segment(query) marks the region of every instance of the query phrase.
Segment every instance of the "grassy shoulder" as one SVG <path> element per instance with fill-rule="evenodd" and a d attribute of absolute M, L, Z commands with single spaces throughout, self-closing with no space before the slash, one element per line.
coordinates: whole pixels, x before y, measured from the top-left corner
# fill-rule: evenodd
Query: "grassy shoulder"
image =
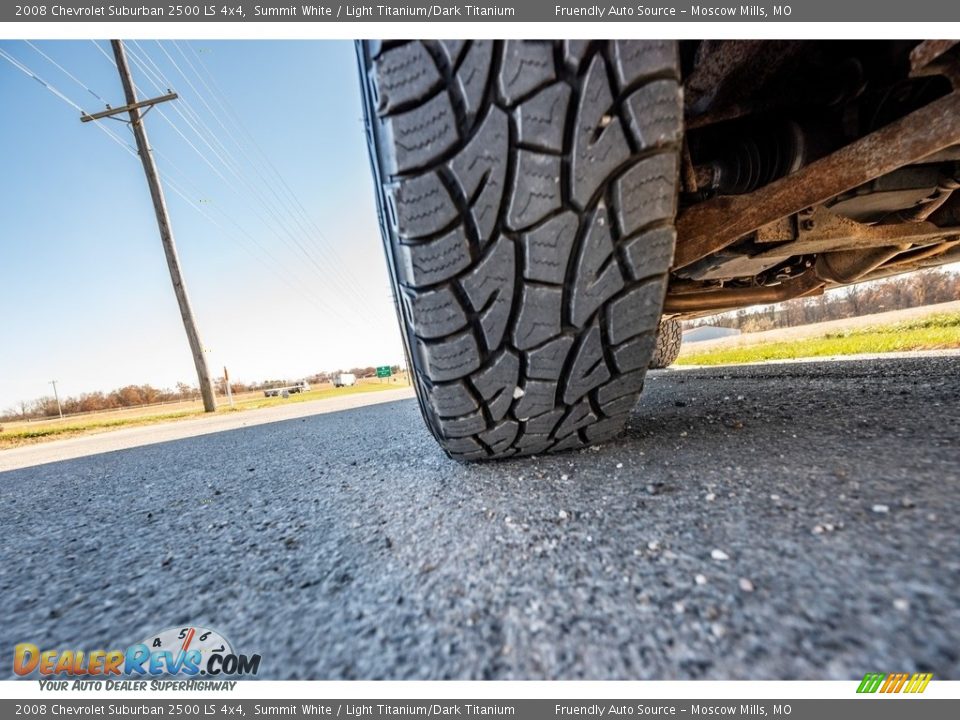
<path fill-rule="evenodd" d="M 27 444 L 114 430 L 119 428 L 141 426 L 199 417 L 206 415 L 199 403 L 187 403 L 189 409 L 160 411 L 157 407 L 70 417 L 61 419 L 13 423 L 0 427 L 0 449 L 15 447 Z M 256 396 L 237 399 L 232 406 L 221 398 L 218 402 L 217 414 L 246 411 L 293 403 L 299 403 L 361 393 L 369 393 L 405 387 L 405 383 L 384 383 L 370 382 L 342 388 L 323 388 L 291 395 L 287 398 Z"/>
<path fill-rule="evenodd" d="M 717 349 L 703 352 L 687 351 L 676 361 L 676 365 L 721 365 L 830 356 L 960 348 L 960 313 L 946 313 L 926 317 L 918 320 L 882 326 L 877 326 L 837 333 L 829 333 L 819 337 Z"/>

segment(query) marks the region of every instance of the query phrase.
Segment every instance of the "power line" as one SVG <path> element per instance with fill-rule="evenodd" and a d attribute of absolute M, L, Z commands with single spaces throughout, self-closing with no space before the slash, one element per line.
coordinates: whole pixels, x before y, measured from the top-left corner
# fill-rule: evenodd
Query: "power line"
<path fill-rule="evenodd" d="M 164 184 L 168 185 L 170 189 L 199 214 L 206 219 L 225 235 L 228 233 L 227 229 L 197 203 L 189 198 L 187 194 L 168 178 L 163 178 Z M 293 284 L 284 273 L 271 266 L 265 266 L 292 290 L 300 295 L 320 311 L 329 313 L 334 310 L 322 301 L 308 294 L 301 288 Z M 282 262 L 272 255 L 266 247 L 259 244 L 252 235 L 243 230 L 241 226 L 233 220 L 233 223 L 239 231 L 245 235 L 269 258 L 276 262 L 279 268 L 283 267 Z M 262 262 L 246 245 L 241 245 L 255 259 Z M 334 313 L 334 319 L 339 320 L 339 316 Z M 232 220 L 228 214 L 224 216 Z M 349 327 L 345 323 L 342 327 Z"/>
<path fill-rule="evenodd" d="M 263 185 L 274 196 L 284 214 L 288 212 L 305 240 L 312 240 L 311 231 L 303 224 L 289 200 L 285 200 L 281 193 L 274 188 L 274 183 L 265 177 L 244 147 L 223 123 L 196 88 L 179 65 L 158 41 L 158 45 L 177 70 L 184 78 L 188 85 L 200 98 L 214 118 L 231 139 L 245 157 Z M 335 255 L 330 258 L 325 247 L 317 248 L 325 257 L 331 267 L 319 269 L 327 277 L 332 271 L 339 281 L 342 292 L 352 292 L 357 286 L 356 280 L 350 277 L 339 264 L 339 259 Z M 212 137 L 217 138 L 217 134 L 212 131 L 204 122 L 204 127 Z M 226 151 L 238 166 L 241 165 L 222 144 L 218 142 Z M 202 79 L 193 67 L 193 72 L 202 83 Z M 302 249 L 305 255 L 309 255 L 305 247 Z M 188 63 L 190 58 L 184 58 Z"/>
<path fill-rule="evenodd" d="M 291 199 L 294 206 L 307 223 L 312 227 L 318 238 L 329 244 L 326 236 L 309 214 L 304 206 L 270 158 L 246 127 L 216 82 L 212 74 L 193 47 L 189 46 L 199 66 L 203 69 L 210 81 L 209 85 L 194 64 L 186 54 L 177 41 L 171 41 L 174 46 L 223 112 L 224 116 L 236 127 L 239 132 L 247 137 L 253 147 L 261 156 L 266 167 L 272 172 Z M 356 285 L 357 279 L 347 270 L 346 275 L 351 284 Z M 231 140 L 243 151 L 243 147 L 230 132 Z M 214 114 L 220 124 L 226 130 L 218 116 Z"/>
<path fill-rule="evenodd" d="M 60 100 L 79 113 L 84 112 L 80 106 L 30 68 L 0 48 L 0 55 L 18 70 L 36 81 Z M 223 226 L 207 213 L 197 203 L 193 202 L 177 183 L 161 176 L 161 181 L 192 208 L 222 232 L 226 232 Z M 293 285 L 287 275 L 266 264 L 267 269 L 276 274 L 279 279 L 317 308 L 330 313 L 330 307 L 319 302 L 303 289 Z M 98 128 L 123 150 L 134 158 L 138 158 L 138 152 L 130 143 L 125 141 L 112 129 L 106 126 L 100 121 L 94 121 Z M 256 246 L 281 267 L 283 265 L 265 247 L 261 245 L 230 216 L 223 214 L 229 220 Z M 164 154 L 152 148 L 155 153 L 165 158 Z M 256 257 L 247 247 L 243 246 L 249 252 Z M 335 319 L 340 316 L 334 314 Z"/>
<path fill-rule="evenodd" d="M 37 74 L 0 47 L 0 57 L 2 57 L 19 70 L 39 83 L 56 96 L 58 97 L 79 112 L 83 112 L 82 108 L 71 100 L 52 85 L 43 79 Z"/>
<path fill-rule="evenodd" d="M 83 114 L 83 109 L 55 87 L 21 62 L 7 53 L 7 52 L 0 47 L 0 56 L 7 60 L 9 63 L 28 76 L 35 80 L 59 99 L 64 102 L 78 112 Z M 136 157 L 136 152 L 130 144 L 126 143 L 100 121 L 93 121 L 96 126 L 115 142 L 132 154 Z"/>
<path fill-rule="evenodd" d="M 316 308 L 329 314 L 327 318 L 352 334 L 357 331 L 356 324 L 346 323 L 346 313 L 339 313 L 323 299 L 313 297 L 312 292 L 293 284 L 289 267 L 276 257 L 230 214 L 217 205 L 212 208 L 225 218 L 241 234 L 241 248 L 256 258 L 256 253 L 242 241 L 247 241 L 274 264 L 266 263 L 263 267 L 273 274 L 292 290 Z M 75 111 L 82 114 L 83 108 L 25 64 L 0 47 L 0 56 L 19 71 L 36 81 L 48 91 Z M 213 225 L 222 233 L 227 234 L 225 227 L 207 212 L 184 191 L 180 184 L 159 174 L 160 180 L 195 211 Z M 139 157 L 136 149 L 100 120 L 93 123 L 126 153 L 134 157 Z M 31 47 L 79 86 L 105 103 L 101 97 L 75 75 L 31 43 Z M 169 163 L 186 183 L 199 190 L 186 174 L 162 152 L 151 148 L 153 152 Z M 222 179 L 227 180 L 188 139 L 170 119 L 165 119 Z M 90 41 L 112 66 L 116 68 L 116 64 L 96 41 Z M 384 318 L 369 318 L 379 322 Z M 351 314 L 356 314 L 357 307 L 353 309 Z"/>
<path fill-rule="evenodd" d="M 280 240 L 290 245 L 291 249 L 300 252 L 325 280 L 333 280 L 343 295 L 349 297 L 356 292 L 357 282 L 352 282 L 342 274 L 337 259 L 330 260 L 330 267 L 322 267 L 310 253 L 284 218 L 282 214 L 288 211 L 266 199 L 262 189 L 241 173 L 242 164 L 217 140 L 216 135 L 191 107 L 192 113 L 200 122 L 193 122 L 175 107 L 176 111 L 190 129 L 210 151 L 220 164 L 256 197 L 275 225 L 266 220 L 259 212 L 254 210 Z M 142 46 L 136 44 L 140 54 L 130 51 L 131 57 L 145 73 L 148 79 L 158 90 L 162 90 L 164 85 L 170 85 L 159 66 L 151 59 Z M 242 198 L 244 194 L 219 171 L 199 148 L 186 137 L 173 121 L 161 114 L 174 129 L 233 192 Z M 382 318 L 372 316 L 365 304 L 359 304 L 360 312 L 369 321 L 379 322 Z M 207 138 L 204 133 L 214 139 L 226 153 L 218 151 Z M 279 201 L 279 196 L 270 183 L 265 184 Z M 300 223 L 300 231 L 306 234 L 307 230 Z M 254 172 L 259 172 L 254 165 Z M 149 62 L 154 68 L 148 67 Z M 184 72 L 178 67 L 178 72 Z"/>
<path fill-rule="evenodd" d="M 174 110 L 228 172 L 249 189 L 276 223 L 272 225 L 259 211 L 253 210 L 278 239 L 292 249 L 298 249 L 326 281 L 332 273 L 337 280 L 343 297 L 349 297 L 359 284 L 341 276 L 335 258 L 330 268 L 321 268 L 283 220 L 283 214 L 291 212 L 288 207 L 275 206 L 268 201 L 258 186 L 242 175 L 243 165 L 220 140 L 218 134 L 205 122 L 186 97 L 181 95 L 183 108 L 193 119 L 186 117 L 180 109 L 180 103 L 173 106 Z M 235 138 L 176 61 L 165 49 L 160 42 L 156 41 L 161 50 L 224 131 L 230 135 L 254 171 L 263 181 L 265 185 L 282 204 L 282 199 L 274 189 L 272 183 L 264 177 L 242 145 Z M 136 53 L 128 48 L 128 53 L 157 91 L 172 87 L 172 83 L 159 65 L 139 42 L 131 41 L 138 48 Z M 164 119 L 239 198 L 243 199 L 243 192 L 220 173 L 202 151 L 183 134 L 174 121 L 158 110 Z M 361 302 L 354 306 L 353 312 L 362 316 L 374 325 L 384 319 L 371 314 L 366 305 Z M 227 220 L 266 253 L 266 248 L 255 240 L 245 229 L 219 207 L 215 206 Z M 287 269 L 279 275 L 285 279 L 290 269 L 272 255 L 279 267 Z M 275 230 L 279 226 L 294 245 L 290 246 Z M 204 133 L 222 149 L 222 153 L 211 145 Z M 310 232 L 298 222 L 301 232 Z M 308 296 L 315 306 L 311 290 Z M 334 316 L 339 321 L 341 316 L 334 311 Z M 350 324 L 349 329 L 355 332 L 355 326 Z M 324 299 L 323 304 L 332 311 Z"/>
<path fill-rule="evenodd" d="M 24 40 L 24 42 L 40 55 L 47 60 L 76 83 L 97 99 L 106 104 L 106 101 L 97 93 L 86 85 L 70 72 L 29 40 Z"/>
<path fill-rule="evenodd" d="M 302 247 L 284 224 L 282 218 L 269 203 L 265 202 L 255 186 L 239 173 L 240 163 L 233 157 L 226 158 L 212 146 L 197 126 L 201 124 L 208 134 L 229 154 L 228 150 L 218 140 L 216 135 L 203 121 L 185 98 L 182 98 L 185 106 L 198 122 L 194 123 L 182 113 L 177 105 L 172 107 L 187 125 L 211 151 L 224 168 L 258 195 L 266 210 L 300 248 L 318 271 L 324 272 Z M 162 91 L 164 87 L 169 88 L 172 84 L 157 64 L 139 43 L 133 40 L 132 44 L 138 48 L 139 54 L 127 48 L 130 57 L 145 74 L 150 82 L 158 91 Z M 243 200 L 243 193 L 215 167 L 202 151 L 198 148 L 162 110 L 158 109 L 160 115 L 187 144 L 236 195 Z M 224 213 L 227 218 L 252 241 L 256 242 L 250 234 Z M 274 228 L 258 211 L 258 216 L 269 228 Z M 307 297 L 314 305 L 318 304 L 311 297 Z M 271 257 L 283 267 L 282 263 L 271 255 Z M 285 274 L 281 274 L 285 281 L 289 285 Z M 368 320 L 380 320 L 368 316 Z M 265 247 L 256 243 L 265 252 Z M 334 317 L 340 318 L 335 312 Z M 277 236 L 282 241 L 283 237 Z M 191 85 L 191 89 L 197 90 Z M 303 290 L 297 290 L 302 294 Z M 178 68 L 178 72 L 183 72 Z"/>
<path fill-rule="evenodd" d="M 92 39 L 90 41 L 114 68 L 116 68 L 116 63 L 114 59 L 104 50 L 96 40 Z"/>

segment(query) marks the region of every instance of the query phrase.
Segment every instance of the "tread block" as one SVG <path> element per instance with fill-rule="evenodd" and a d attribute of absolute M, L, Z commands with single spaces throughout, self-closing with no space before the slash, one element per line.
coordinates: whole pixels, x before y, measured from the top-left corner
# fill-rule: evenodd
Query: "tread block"
<path fill-rule="evenodd" d="M 441 76 L 426 47 L 420 42 L 411 42 L 383 52 L 375 61 L 373 73 L 378 102 L 377 109 L 380 114 L 388 113 L 397 107 L 424 97 L 440 84 Z"/>
<path fill-rule="evenodd" d="M 660 74 L 668 75 L 677 80 L 679 62 L 677 42 L 670 40 L 625 40 L 613 42 L 613 58 L 615 71 L 619 85 L 623 88 L 649 77 Z"/>
<path fill-rule="evenodd" d="M 398 269 L 402 282 L 413 287 L 420 287 L 445 281 L 455 276 L 470 264 L 469 244 L 461 225 L 452 231 L 436 240 L 409 245 L 401 245 L 398 249 Z"/>
<path fill-rule="evenodd" d="M 623 432 L 627 416 L 623 415 L 621 416 L 605 418 L 584 429 L 584 433 L 590 442 L 604 442 L 613 439 Z"/>
<path fill-rule="evenodd" d="M 676 240 L 676 233 L 673 227 L 664 226 L 652 229 L 628 240 L 623 246 L 623 255 L 629 268 L 631 279 L 640 280 L 666 272 L 672 265 Z"/>
<path fill-rule="evenodd" d="M 528 350 L 561 333 L 561 307 L 563 292 L 561 288 L 524 284 L 519 311 L 513 333 L 514 346 L 520 350 Z"/>
<path fill-rule="evenodd" d="M 389 143 L 395 150 L 388 158 L 387 173 L 392 174 L 406 172 L 426 165 L 436 160 L 456 144 L 459 138 L 459 132 L 449 96 L 446 92 L 441 92 L 422 105 L 414 109 L 385 118 L 383 128 Z"/>
<path fill-rule="evenodd" d="M 666 278 L 660 277 L 642 283 L 611 303 L 607 311 L 608 335 L 610 342 L 617 345 L 639 334 L 655 331 L 659 323 L 666 282 Z"/>
<path fill-rule="evenodd" d="M 464 438 L 473 435 L 482 431 L 486 428 L 486 422 L 481 411 L 477 410 L 464 416 L 455 418 L 438 418 L 437 422 L 445 438 Z"/>
<path fill-rule="evenodd" d="M 489 75 L 493 50 L 493 42 L 488 40 L 476 40 L 471 43 L 462 64 L 457 71 L 456 80 L 468 119 L 474 118 L 482 106 Z"/>
<path fill-rule="evenodd" d="M 449 454 L 451 458 L 459 461 L 468 462 L 476 460 L 481 460 L 489 458 L 491 456 L 482 448 L 478 450 L 465 452 L 457 452 L 451 451 Z"/>
<path fill-rule="evenodd" d="M 473 384 L 486 402 L 488 411 L 495 422 L 504 417 L 512 404 L 514 392 L 518 385 L 519 371 L 519 359 L 516 354 L 508 350 L 502 350 L 491 366 L 472 376 Z"/>
<path fill-rule="evenodd" d="M 474 397 L 462 382 L 457 382 L 448 384 L 434 385 L 428 390 L 429 403 L 435 412 L 442 417 L 455 417 L 465 415 L 478 409 L 479 405 Z"/>
<path fill-rule="evenodd" d="M 577 433 L 571 433 L 554 444 L 551 448 L 551 452 L 557 452 L 582 448 L 584 444 Z"/>
<path fill-rule="evenodd" d="M 520 143 L 548 151 L 561 152 L 563 148 L 563 143 L 568 105 L 571 93 L 570 85 L 560 82 L 545 88 L 518 106 L 513 113 Z"/>
<path fill-rule="evenodd" d="M 640 161 L 634 165 L 615 182 L 615 193 L 619 224 L 622 235 L 631 235 L 651 223 L 671 219 L 676 215 L 678 163 L 674 152 L 655 155 Z"/>
<path fill-rule="evenodd" d="M 537 435 L 546 436 L 550 434 L 564 415 L 565 409 L 558 408 L 549 412 L 530 418 L 524 422 L 525 433 L 530 433 Z"/>
<path fill-rule="evenodd" d="M 591 390 L 607 381 L 610 377 L 610 371 L 604 360 L 601 333 L 598 325 L 596 321 L 582 337 L 565 383 L 563 394 L 563 402 L 569 405 L 585 395 Z"/>
<path fill-rule="evenodd" d="M 521 230 L 532 226 L 543 220 L 546 216 L 562 207 L 560 182 L 561 160 L 559 156 L 542 154 L 520 149 L 517 153 L 513 183 L 513 187 L 519 189 L 511 195 L 507 220 L 510 229 Z"/>
<path fill-rule="evenodd" d="M 581 428 L 596 421 L 597 419 L 586 400 L 582 400 L 570 408 L 565 417 L 556 430 L 555 436 L 559 438 L 563 438 Z"/>
<path fill-rule="evenodd" d="M 679 142 L 681 137 L 682 117 L 682 98 L 675 80 L 656 80 L 642 87 L 630 95 L 625 102 L 629 128 L 639 150 L 644 151 Z"/>
<path fill-rule="evenodd" d="M 637 402 L 637 398 L 630 395 L 626 395 L 611 401 L 601 408 L 604 414 L 608 416 L 616 416 L 628 413 L 633 409 Z"/>
<path fill-rule="evenodd" d="M 461 329 L 467 324 L 467 318 L 455 295 L 449 287 L 442 287 L 436 290 L 416 293 L 408 290 L 402 294 L 408 306 L 410 314 L 416 321 L 416 336 L 428 339 L 442 337 Z"/>
<path fill-rule="evenodd" d="M 641 368 L 640 370 L 632 371 L 616 377 L 599 388 L 596 393 L 596 398 L 601 407 L 612 400 L 621 397 L 630 395 L 634 397 L 641 392 L 644 383 L 645 371 Z"/>
<path fill-rule="evenodd" d="M 571 295 L 570 308 L 571 320 L 576 327 L 583 327 L 596 310 L 625 286 L 619 265 L 614 254 L 614 245 L 611 235 L 606 207 L 601 204 L 589 219 L 589 226 L 582 244 L 576 267 L 576 277 Z"/>
<path fill-rule="evenodd" d="M 443 51 L 446 58 L 450 65 L 454 67 L 459 59 L 463 49 L 468 41 L 464 40 L 438 40 L 437 43 Z"/>
<path fill-rule="evenodd" d="M 520 399 L 516 400 L 513 406 L 513 414 L 518 420 L 526 421 L 533 417 L 554 410 L 556 403 L 557 383 L 537 380 L 527 380 L 522 387 L 524 393 Z"/>
<path fill-rule="evenodd" d="M 505 187 L 506 166 L 509 153 L 508 136 L 508 118 L 501 109 L 494 107 L 484 119 L 479 129 L 463 150 L 450 161 L 449 166 L 464 194 L 471 202 L 471 213 L 482 243 L 489 241 L 495 229 Z"/>
<path fill-rule="evenodd" d="M 554 442 L 548 435 L 533 434 L 525 429 L 524 433 L 520 435 L 515 444 L 518 450 L 524 454 L 531 455 L 546 452 Z"/>
<path fill-rule="evenodd" d="M 563 43 L 563 55 L 565 64 L 572 70 L 577 71 L 586 55 L 589 48 L 589 40 L 577 40 L 565 40 Z"/>
<path fill-rule="evenodd" d="M 407 238 L 421 237 L 438 232 L 455 220 L 458 215 L 457 209 L 446 188 L 436 173 L 430 173 L 403 180 L 390 188 L 388 195 L 394 229 L 400 237 Z"/>
<path fill-rule="evenodd" d="M 433 342 L 417 340 L 417 348 L 424 368 L 429 379 L 434 382 L 440 382 L 457 379 L 465 376 L 479 367 L 480 361 L 479 349 L 473 334 L 469 331 L 464 331 L 443 341 Z"/>
<path fill-rule="evenodd" d="M 512 420 L 504 420 L 485 432 L 479 433 L 478 437 L 495 453 L 501 453 L 509 447 L 516 437 L 519 430 L 519 426 L 517 422 Z"/>
<path fill-rule="evenodd" d="M 446 443 L 446 449 L 451 452 L 460 453 L 466 453 L 478 451 L 483 451 L 482 446 L 474 439 L 467 436 L 462 438 L 451 438 Z"/>
<path fill-rule="evenodd" d="M 560 336 L 539 347 L 526 353 L 527 369 L 527 375 L 532 378 L 551 380 L 558 380 L 561 374 L 574 339 L 570 336 Z"/>
<path fill-rule="evenodd" d="M 524 277 L 530 280 L 560 285 L 564 283 L 569 256 L 574 243 L 579 226 L 579 220 L 573 212 L 565 211 L 524 234 L 522 238 L 524 261 Z"/>
<path fill-rule="evenodd" d="M 615 365 L 620 373 L 648 367 L 654 352 L 656 344 L 656 335 L 651 332 L 636 337 L 614 348 L 613 352 Z"/>
<path fill-rule="evenodd" d="M 503 55 L 498 82 L 499 93 L 507 105 L 511 105 L 537 88 L 553 81 L 556 77 L 553 59 L 553 50 L 550 42 L 509 40 L 504 43 Z"/>
<path fill-rule="evenodd" d="M 461 282 L 473 308 L 480 313 L 480 321 L 487 347 L 493 349 L 499 346 L 508 323 L 512 303 L 515 278 L 515 253 L 513 244 L 508 238 L 501 236 L 494 244 L 491 250 Z"/>
<path fill-rule="evenodd" d="M 629 159 L 631 153 L 618 117 L 613 109 L 613 98 L 603 56 L 598 55 L 593 58 L 585 80 L 579 103 L 571 156 L 571 194 L 573 201 L 583 208 L 614 169 Z"/>

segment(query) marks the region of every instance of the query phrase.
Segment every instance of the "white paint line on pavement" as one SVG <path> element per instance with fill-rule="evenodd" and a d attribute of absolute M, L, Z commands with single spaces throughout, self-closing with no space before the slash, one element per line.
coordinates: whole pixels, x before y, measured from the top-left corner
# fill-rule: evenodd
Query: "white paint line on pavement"
<path fill-rule="evenodd" d="M 119 450 L 303 417 L 339 411 L 415 397 L 412 386 L 395 389 L 349 395 L 218 415 L 204 416 L 148 425 L 125 428 L 94 434 L 0 450 L 0 472 Z"/>

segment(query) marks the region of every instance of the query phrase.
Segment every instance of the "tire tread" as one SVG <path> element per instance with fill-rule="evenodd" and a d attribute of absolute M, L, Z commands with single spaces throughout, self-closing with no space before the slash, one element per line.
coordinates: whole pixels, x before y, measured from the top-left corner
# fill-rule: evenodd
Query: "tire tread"
<path fill-rule="evenodd" d="M 682 106 L 676 43 L 664 41 L 510 41 L 413 41 L 376 50 L 380 44 L 360 42 L 366 109 L 383 216 L 382 226 L 419 399 L 429 427 L 450 456 L 470 460 L 571 449 L 618 435 L 643 385 L 645 372 L 658 347 L 657 332 L 674 244 Z"/>

